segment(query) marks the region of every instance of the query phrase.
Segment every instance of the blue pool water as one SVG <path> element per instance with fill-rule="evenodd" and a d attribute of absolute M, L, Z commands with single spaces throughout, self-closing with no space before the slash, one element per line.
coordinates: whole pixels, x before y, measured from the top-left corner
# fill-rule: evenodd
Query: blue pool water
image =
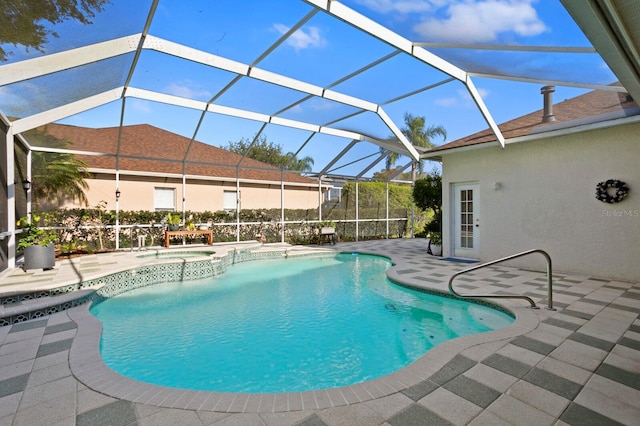
<path fill-rule="evenodd" d="M 364 255 L 341 254 L 335 257 L 255 261 L 235 265 L 222 275 L 204 280 L 160 284 L 131 291 L 106 300 L 92 307 L 90 311 L 101 320 L 104 328 L 101 345 L 102 358 L 107 365 L 123 375 L 142 381 L 166 386 L 201 390 L 235 392 L 289 392 L 321 389 L 358 383 L 389 374 L 408 365 L 437 344 L 459 336 L 482 332 L 507 326 L 514 320 L 504 313 L 487 307 L 415 291 L 394 284 L 384 276 L 391 263 L 383 258 Z"/>

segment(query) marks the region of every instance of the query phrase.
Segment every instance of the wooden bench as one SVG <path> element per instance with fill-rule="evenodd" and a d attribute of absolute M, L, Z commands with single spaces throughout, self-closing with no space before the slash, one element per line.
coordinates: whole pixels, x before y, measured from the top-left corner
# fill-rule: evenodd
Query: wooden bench
<path fill-rule="evenodd" d="M 213 242 L 213 234 L 212 230 L 184 230 L 172 231 L 166 230 L 164 237 L 164 245 L 167 249 L 170 244 L 170 237 L 180 236 L 184 237 L 186 236 L 190 236 L 205 235 L 207 238 L 207 244 L 212 246 Z"/>

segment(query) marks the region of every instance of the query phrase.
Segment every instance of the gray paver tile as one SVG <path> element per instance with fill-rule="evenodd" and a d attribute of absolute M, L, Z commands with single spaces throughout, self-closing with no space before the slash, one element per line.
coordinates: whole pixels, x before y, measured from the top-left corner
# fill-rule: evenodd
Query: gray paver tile
<path fill-rule="evenodd" d="M 137 421 L 133 403 L 126 401 L 120 400 L 110 404 L 102 406 L 78 415 L 76 418 L 76 422 L 77 426 L 91 426 L 107 424 L 113 426 L 127 426 Z"/>
<path fill-rule="evenodd" d="M 543 388 L 534 385 L 525 381 L 519 381 L 510 388 L 507 394 L 552 416 L 558 417 L 568 405 L 571 401 Z"/>
<path fill-rule="evenodd" d="M 607 355 L 607 352 L 597 348 L 574 341 L 567 340 L 549 355 L 554 358 L 579 367 L 592 371 L 597 368 Z"/>
<path fill-rule="evenodd" d="M 511 424 L 521 426 L 530 425 L 534 426 L 547 425 L 552 425 L 555 420 L 554 416 L 552 416 L 525 403 L 508 395 L 501 395 L 487 410 Z"/>
<path fill-rule="evenodd" d="M 75 399 L 76 385 L 76 380 L 72 377 L 66 377 L 34 387 L 27 386 L 24 392 L 20 407 L 20 410 L 49 401 L 58 399 L 64 395 L 73 394 Z"/>
<path fill-rule="evenodd" d="M 33 406 L 23 409 L 21 404 L 20 410 L 15 415 L 13 426 L 36 426 L 40 425 L 44 426 L 55 425 L 74 425 L 75 421 L 75 395 L 68 392 L 68 394 L 61 395 L 57 398 L 48 400 Z"/>
<path fill-rule="evenodd" d="M 354 405 L 329 408 L 318 412 L 318 417 L 328 425 L 337 426 L 368 425 L 379 424 L 385 421 L 385 417 L 378 413 L 372 410 L 367 406 L 363 404 L 356 404 Z"/>
<path fill-rule="evenodd" d="M 467 424 L 474 418 L 484 410 L 475 404 L 443 388 L 439 388 L 419 401 L 419 404 L 424 406 L 446 420 L 456 425 Z"/>
<path fill-rule="evenodd" d="M 516 382 L 518 378 L 483 364 L 478 364 L 464 373 L 464 376 L 483 384 L 499 392 L 504 392 Z"/>
<path fill-rule="evenodd" d="M 29 379 L 29 374 L 21 374 L 23 375 L 16 376 L 0 381 L 0 398 L 23 391 L 26 387 Z"/>
<path fill-rule="evenodd" d="M 22 396 L 22 392 L 13 393 L 5 396 L 0 396 L 0 418 L 4 418 L 9 415 L 13 416 L 17 410 Z"/>
<path fill-rule="evenodd" d="M 559 419 L 570 425 L 593 426 L 600 426 L 605 425 L 612 426 L 623 425 L 603 415 L 576 403 L 571 403 L 567 409 Z"/>
<path fill-rule="evenodd" d="M 443 385 L 444 388 L 461 397 L 483 408 L 485 408 L 491 404 L 495 399 L 499 397 L 500 393 L 476 381 L 464 376 L 459 376 Z"/>
<path fill-rule="evenodd" d="M 616 367 L 607 363 L 603 363 L 596 371 L 596 374 L 633 388 L 640 391 L 640 374 L 631 372 L 621 368 Z"/>
<path fill-rule="evenodd" d="M 500 371 L 518 378 L 520 378 L 527 374 L 530 371 L 531 367 L 525 364 L 518 361 L 513 360 L 509 358 L 499 354 L 494 354 L 487 358 L 482 363 Z"/>
<path fill-rule="evenodd" d="M 533 368 L 523 379 L 532 384 L 557 394 L 567 399 L 572 400 L 580 391 L 582 387 L 581 385 L 570 381 L 538 368 Z"/>
<path fill-rule="evenodd" d="M 201 420 L 194 411 L 171 409 L 164 409 L 150 416 L 139 419 L 137 423 L 138 426 L 173 426 L 177 425 L 184 426 L 202 426 L 203 424 Z"/>
<path fill-rule="evenodd" d="M 413 404 L 411 405 L 387 420 L 388 423 L 393 426 L 413 426 L 436 425 L 453 425 L 451 423 L 424 407 L 418 404 Z"/>

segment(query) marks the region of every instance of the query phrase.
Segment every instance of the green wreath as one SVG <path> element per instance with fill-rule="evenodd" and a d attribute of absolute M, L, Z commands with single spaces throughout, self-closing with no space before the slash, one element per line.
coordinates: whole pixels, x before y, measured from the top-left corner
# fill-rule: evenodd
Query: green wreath
<path fill-rule="evenodd" d="M 616 203 L 621 201 L 628 195 L 629 189 L 627 185 L 623 182 L 619 180 L 609 179 L 609 180 L 597 183 L 596 194 L 596 198 L 601 201 L 609 204 Z M 616 191 L 612 194 L 608 189 L 613 189 Z"/>

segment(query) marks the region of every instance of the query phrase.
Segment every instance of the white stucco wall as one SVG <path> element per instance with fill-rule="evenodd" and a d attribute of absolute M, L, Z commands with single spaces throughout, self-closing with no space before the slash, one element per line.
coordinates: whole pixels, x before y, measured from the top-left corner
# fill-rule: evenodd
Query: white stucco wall
<path fill-rule="evenodd" d="M 613 128 L 577 133 L 550 139 L 512 144 L 503 149 L 496 146 L 443 155 L 443 256 L 453 256 L 450 201 L 453 183 L 478 182 L 480 190 L 480 261 L 488 261 L 533 248 L 544 249 L 552 256 L 554 271 L 635 281 L 640 280 L 640 137 L 640 124 L 636 123 Z M 596 184 L 607 179 L 618 179 L 627 183 L 630 188 L 629 195 L 621 203 L 607 204 L 595 199 Z M 545 264 L 541 256 L 534 255 L 528 260 L 517 261 L 516 265 L 543 270 Z M 494 190 L 494 182 L 501 182 L 501 189 Z"/>

